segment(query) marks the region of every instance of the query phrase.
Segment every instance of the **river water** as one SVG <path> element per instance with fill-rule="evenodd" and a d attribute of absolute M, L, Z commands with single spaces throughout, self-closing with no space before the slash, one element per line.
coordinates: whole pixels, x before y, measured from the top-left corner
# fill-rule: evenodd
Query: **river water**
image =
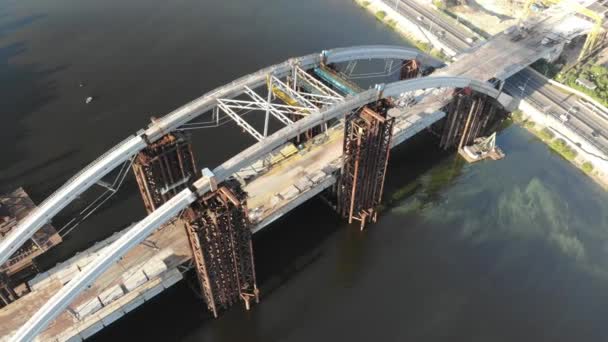
<path fill-rule="evenodd" d="M 307 341 L 343 340 L 360 341 L 606 341 L 608 337 L 605 320 L 608 315 L 608 194 L 518 126 L 506 126 L 497 139 L 507 156 L 504 160 L 467 165 L 453 155 L 439 151 L 432 136 L 420 135 L 392 153 L 383 209 L 379 222 L 360 233 L 356 226 L 348 226 L 320 201 L 312 200 L 253 238 L 261 301 L 250 313 L 235 307 L 214 321 L 191 289 L 196 283 L 192 276 L 92 338 L 96 341 L 131 339 L 154 341 Z M 0 0 L 0 192 L 23 186 L 37 202 L 106 149 L 147 124 L 149 116 L 159 116 L 217 86 L 273 63 L 327 48 L 360 44 L 405 44 L 398 36 L 348 0 L 157 1 Z M 113 203 L 69 235 L 65 242 L 40 261 L 45 268 L 145 215 L 131 176 Z M 212 167 L 252 142 L 237 130 L 224 129 L 196 132 L 194 142 L 199 164 Z M 90 105 L 83 103 L 87 95 L 96 97 Z"/>

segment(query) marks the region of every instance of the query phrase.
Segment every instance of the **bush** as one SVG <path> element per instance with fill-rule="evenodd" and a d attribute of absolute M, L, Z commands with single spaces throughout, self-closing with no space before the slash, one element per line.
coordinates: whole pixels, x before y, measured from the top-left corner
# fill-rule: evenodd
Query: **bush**
<path fill-rule="evenodd" d="M 564 74 L 557 74 L 557 80 L 590 96 L 605 106 L 608 106 L 608 68 L 600 65 L 586 64 L 586 65 L 573 68 Z M 595 84 L 596 88 L 594 91 L 581 86 L 576 83 L 577 78 L 584 78 Z"/>
<path fill-rule="evenodd" d="M 520 110 L 516 110 L 511 113 L 511 117 L 514 122 L 519 122 L 523 121 L 523 112 Z"/>
<path fill-rule="evenodd" d="M 378 11 L 377 13 L 376 11 L 376 18 L 382 21 L 386 16 L 386 12 L 382 11 Z"/>
<path fill-rule="evenodd" d="M 389 27 L 393 29 L 396 29 L 397 21 L 393 19 L 390 19 L 386 22 Z"/>
<path fill-rule="evenodd" d="M 532 121 L 525 121 L 524 123 L 524 127 L 529 128 L 527 129 L 531 129 L 535 128 L 535 123 Z"/>
<path fill-rule="evenodd" d="M 441 0 L 433 0 L 432 2 L 434 6 L 435 6 L 440 9 L 445 9 L 446 7 L 445 3 Z"/>
<path fill-rule="evenodd" d="M 539 133 L 539 134 L 542 139 L 549 140 L 553 139 L 555 135 L 554 134 L 551 130 L 545 127 Z"/>
<path fill-rule="evenodd" d="M 571 160 L 575 159 L 577 155 L 577 152 L 569 147 L 566 147 L 562 152 L 562 154 L 566 159 Z"/>
<path fill-rule="evenodd" d="M 572 160 L 577 156 L 577 152 L 568 145 L 565 140 L 561 139 L 556 139 L 549 144 L 552 148 L 568 160 Z"/>
<path fill-rule="evenodd" d="M 587 173 L 591 173 L 592 172 L 594 168 L 592 163 L 588 162 L 586 162 L 582 164 L 582 170 Z"/>
<path fill-rule="evenodd" d="M 559 138 L 560 139 L 557 139 L 551 143 L 552 147 L 553 147 L 557 150 L 562 150 L 568 147 L 567 143 L 563 139 Z"/>
<path fill-rule="evenodd" d="M 366 7 L 367 7 L 371 4 L 370 3 L 369 1 L 363 1 L 361 4 L 361 6 Z"/>

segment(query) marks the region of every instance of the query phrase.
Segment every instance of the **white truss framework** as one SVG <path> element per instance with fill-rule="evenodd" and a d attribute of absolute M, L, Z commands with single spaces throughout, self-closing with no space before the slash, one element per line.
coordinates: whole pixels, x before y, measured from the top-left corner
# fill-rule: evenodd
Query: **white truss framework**
<path fill-rule="evenodd" d="M 306 115 L 308 108 L 302 107 L 272 103 L 263 98 L 258 94 L 251 89 L 246 87 L 245 93 L 250 96 L 257 105 L 259 105 L 262 110 L 267 110 L 276 118 L 284 124 L 289 125 L 293 123 L 293 121 L 284 115 L 287 114 Z"/>
<path fill-rule="evenodd" d="M 291 88 L 286 84 L 281 81 L 276 77 L 272 76 L 272 87 L 276 87 L 276 88 L 284 93 L 294 100 L 299 104 L 309 109 L 309 111 L 317 111 L 319 107 L 308 100 L 297 91 Z"/>
<path fill-rule="evenodd" d="M 343 96 L 323 83 L 312 76 L 298 66 L 295 66 L 295 85 L 299 82 L 304 82 L 306 83 L 318 91 L 320 96 L 321 95 L 326 97 L 330 97 L 334 99 L 338 102 L 342 100 Z"/>
<path fill-rule="evenodd" d="M 261 134 L 246 121 L 242 118 L 237 113 L 233 111 L 231 107 L 225 104 L 224 99 L 218 99 L 217 104 L 220 109 L 227 115 L 234 120 L 236 124 L 242 128 L 256 139 L 256 140 L 260 141 L 265 137 Z"/>

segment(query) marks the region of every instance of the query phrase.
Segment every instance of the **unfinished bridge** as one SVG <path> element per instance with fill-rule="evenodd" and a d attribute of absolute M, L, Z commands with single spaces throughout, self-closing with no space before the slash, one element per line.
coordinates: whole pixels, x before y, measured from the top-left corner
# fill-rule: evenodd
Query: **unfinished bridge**
<path fill-rule="evenodd" d="M 212 91 L 168 114 L 121 142 L 70 179 L 18 224 L 0 243 L 0 264 L 4 263 L 38 230 L 76 198 L 92 187 L 101 185 L 107 188 L 107 199 L 118 189 L 129 168 L 133 170 L 148 216 L 54 271 L 45 272 L 29 282 L 30 292 L 20 298 L 10 291 L 10 285 L 6 280 L 0 286 L 4 308 L 0 313 L 0 335 L 7 340 L 79 340 L 90 336 L 181 278 L 178 267 L 188 261 L 194 266 L 207 307 L 216 318 L 223 311 L 239 301 L 247 308 L 259 301 L 251 236 L 305 201 L 324 191 L 336 211 L 349 222 L 358 222 L 361 228 L 377 220 L 391 148 L 404 142 L 421 131 L 431 131 L 443 149 L 459 149 L 481 136 L 490 134 L 517 102 L 501 90 L 504 80 L 536 60 L 550 56 L 556 48 L 540 45 L 543 35 L 530 35 L 516 42 L 501 34 L 463 54 L 458 61 L 449 66 L 414 49 L 392 46 L 362 46 L 329 50 L 297 58 L 263 69 Z M 196 128 L 221 126 L 225 123 L 234 123 L 254 140 L 254 144 L 213 169 L 198 166 L 186 131 Z M 363 88 L 356 80 L 375 76 L 394 76 L 395 81 Z M 561 18 L 554 17 L 534 23 L 539 27 L 550 27 Z M 380 71 L 356 72 L 365 63 L 382 67 Z M 143 240 L 158 243 L 154 250 L 142 248 Z M 261 117 L 261 128 L 250 122 L 255 113 Z M 111 184 L 103 178 L 113 174 L 115 181 Z M 158 262 L 154 268 L 142 258 Z M 84 210 L 79 221 L 91 214 Z"/>

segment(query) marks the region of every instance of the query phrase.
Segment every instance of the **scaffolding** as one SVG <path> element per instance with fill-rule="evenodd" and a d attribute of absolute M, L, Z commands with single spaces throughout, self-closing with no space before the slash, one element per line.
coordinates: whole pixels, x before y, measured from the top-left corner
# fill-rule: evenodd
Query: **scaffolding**
<path fill-rule="evenodd" d="M 150 213 L 186 187 L 191 182 L 197 179 L 199 175 L 192 152 L 191 145 L 189 141 L 183 133 L 172 133 L 166 135 L 155 143 L 149 145 L 137 155 L 133 164 L 132 168 L 140 190 L 146 211 Z"/>
<path fill-rule="evenodd" d="M 346 117 L 343 150 L 343 164 L 337 188 L 337 211 L 351 223 L 355 220 L 360 221 L 362 230 L 367 222 L 375 222 L 377 218 L 377 209 L 381 202 L 385 177 L 389 156 L 394 118 L 387 118 L 387 112 L 390 105 L 389 100 L 380 100 L 376 104 L 365 106 L 360 110 L 351 114 Z"/>
<path fill-rule="evenodd" d="M 8 305 L 19 298 L 19 297 L 13 288 L 10 277 L 4 272 L 0 272 L 0 308 L 4 307 L 4 306 Z"/>
<path fill-rule="evenodd" d="M 250 226 L 247 214 L 246 199 L 247 195 L 236 181 L 227 181 L 215 191 L 211 192 L 197 200 L 185 213 L 186 222 L 185 226 L 192 251 L 194 263 L 202 294 L 205 299 L 208 308 L 217 319 L 220 308 L 225 310 L 240 300 L 244 302 L 246 310 L 250 309 L 251 300 L 259 301 L 259 292 L 256 282 Z"/>
<path fill-rule="evenodd" d="M 443 109 L 446 113 L 446 119 L 434 126 L 439 126 L 440 136 L 440 147 L 446 150 L 453 147 L 460 149 L 464 146 L 471 144 L 477 137 L 484 135 L 496 120 L 501 117 L 497 114 L 499 110 L 495 103 L 489 99 L 484 95 L 473 94 L 472 88 L 464 88 L 462 89 L 456 89 L 451 102 Z"/>
<path fill-rule="evenodd" d="M 402 66 L 400 74 L 400 80 L 405 80 L 409 79 L 416 78 L 419 76 L 421 71 L 419 62 L 416 60 L 405 60 L 402 62 Z"/>

